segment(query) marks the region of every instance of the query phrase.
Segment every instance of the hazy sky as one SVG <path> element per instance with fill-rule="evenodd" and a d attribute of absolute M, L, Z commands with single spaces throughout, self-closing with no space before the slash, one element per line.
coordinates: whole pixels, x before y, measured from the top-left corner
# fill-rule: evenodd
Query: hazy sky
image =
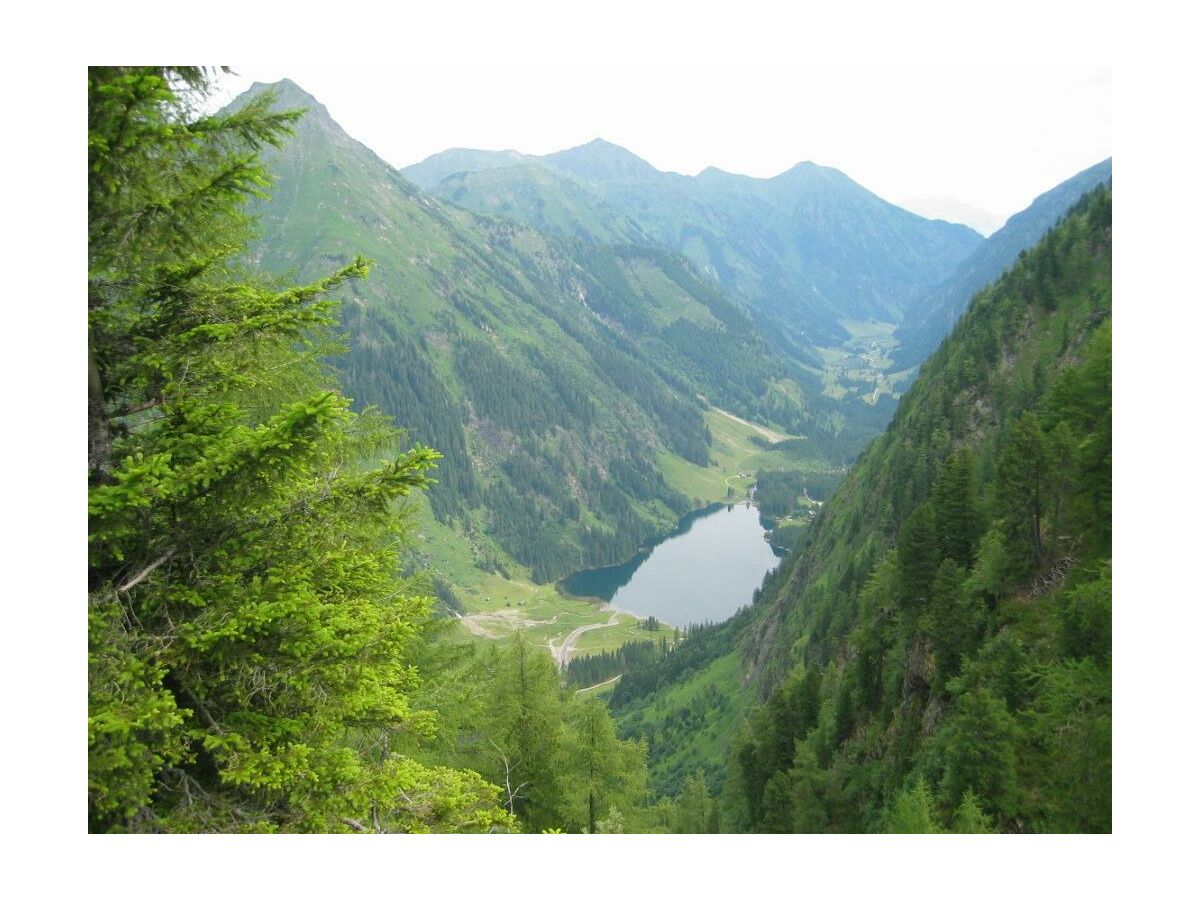
<path fill-rule="evenodd" d="M 833 69 L 627 68 L 595 69 L 265 68 L 234 66 L 237 76 L 224 79 L 228 97 L 254 82 L 289 77 L 327 106 L 335 121 L 398 168 L 450 147 L 508 148 L 539 155 L 602 137 L 627 148 L 662 170 L 693 174 L 708 166 L 760 177 L 772 176 L 805 159 L 835 167 L 889 201 L 905 205 L 915 198 L 945 198 L 1003 219 L 1025 207 L 1035 196 L 1112 153 L 1111 71 L 1107 69 Z"/>

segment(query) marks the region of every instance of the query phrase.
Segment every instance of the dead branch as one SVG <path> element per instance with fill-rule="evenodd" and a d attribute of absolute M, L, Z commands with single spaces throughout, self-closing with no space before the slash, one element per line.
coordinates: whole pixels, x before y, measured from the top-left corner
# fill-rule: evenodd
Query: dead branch
<path fill-rule="evenodd" d="M 159 558 L 147 566 L 134 577 L 117 588 L 118 593 L 126 593 L 146 578 L 162 565 L 169 561 L 176 553 L 175 549 L 171 548 Z"/>

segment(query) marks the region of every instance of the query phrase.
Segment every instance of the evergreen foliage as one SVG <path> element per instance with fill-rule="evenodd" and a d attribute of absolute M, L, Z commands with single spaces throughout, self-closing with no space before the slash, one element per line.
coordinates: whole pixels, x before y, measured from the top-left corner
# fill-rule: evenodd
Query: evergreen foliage
<path fill-rule="evenodd" d="M 335 319 L 334 289 L 368 272 L 362 257 L 307 286 L 280 288 L 239 270 L 236 260 L 247 234 L 242 204 L 267 184 L 257 150 L 282 141 L 298 114 L 271 112 L 269 96 L 223 116 L 199 116 L 192 102 L 206 90 L 212 73 L 200 69 L 94 68 L 89 70 L 89 820 L 91 830 L 216 831 L 487 830 L 509 824 L 494 788 L 475 773 L 420 762 L 388 747 L 402 735 L 431 737 L 437 723 L 409 703 L 420 679 L 405 659 L 431 606 L 401 581 L 394 500 L 425 487 L 437 454 L 420 446 L 398 454 L 398 435 L 370 410 L 355 416 L 319 361 Z"/>
<path fill-rule="evenodd" d="M 521 829 L 529 832 L 556 831 L 599 833 L 619 820 L 622 831 L 638 831 L 655 827 L 654 813 L 647 805 L 645 746 L 641 742 L 621 739 L 605 703 L 577 695 L 565 687 L 550 655 L 519 633 L 505 645 L 475 646 L 437 645 L 426 648 L 429 670 L 436 672 L 437 691 L 427 691 L 421 699 L 440 712 L 447 725 L 441 745 L 423 751 L 422 759 L 446 761 L 482 773 L 490 782 L 500 785 L 503 805 L 514 816 Z"/>
<path fill-rule="evenodd" d="M 902 401 L 894 423 L 867 451 L 822 511 L 801 551 L 780 568 L 789 574 L 769 584 L 739 640 L 767 695 L 732 750 L 725 807 L 746 830 L 775 830 L 812 812 L 795 788 L 800 747 L 810 749 L 820 769 L 819 809 L 832 831 L 1108 831 L 1111 825 L 1111 188 L 1089 193 L 1059 226 L 975 302 Z M 819 713 L 800 703 L 800 685 L 819 674 Z"/>

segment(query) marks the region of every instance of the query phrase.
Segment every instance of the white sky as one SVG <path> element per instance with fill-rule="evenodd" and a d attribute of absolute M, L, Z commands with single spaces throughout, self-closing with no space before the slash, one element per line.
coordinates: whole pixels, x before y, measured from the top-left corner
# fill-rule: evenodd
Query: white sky
<path fill-rule="evenodd" d="M 950 198 L 1004 218 L 1024 208 L 1035 196 L 1112 153 L 1112 70 L 1103 68 L 404 68 L 233 67 L 238 76 L 226 78 L 227 98 L 253 83 L 289 77 L 324 104 L 341 126 L 396 167 L 403 167 L 449 147 L 509 148 L 539 155 L 603 137 L 632 151 L 662 170 L 694 174 L 708 166 L 769 178 L 805 159 L 837 168 L 889 201 L 902 204 L 913 198 Z"/>

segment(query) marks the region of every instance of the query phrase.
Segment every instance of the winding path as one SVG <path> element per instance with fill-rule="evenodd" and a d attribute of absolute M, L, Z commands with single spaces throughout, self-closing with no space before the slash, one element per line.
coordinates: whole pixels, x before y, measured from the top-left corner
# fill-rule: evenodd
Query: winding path
<path fill-rule="evenodd" d="M 551 653 L 560 669 L 565 669 L 575 645 L 580 637 L 586 632 L 598 629 L 612 627 L 619 624 L 619 612 L 614 609 L 608 623 L 595 623 L 578 627 L 569 633 L 563 640 L 562 644 L 557 646 L 552 638 L 548 644 Z"/>

